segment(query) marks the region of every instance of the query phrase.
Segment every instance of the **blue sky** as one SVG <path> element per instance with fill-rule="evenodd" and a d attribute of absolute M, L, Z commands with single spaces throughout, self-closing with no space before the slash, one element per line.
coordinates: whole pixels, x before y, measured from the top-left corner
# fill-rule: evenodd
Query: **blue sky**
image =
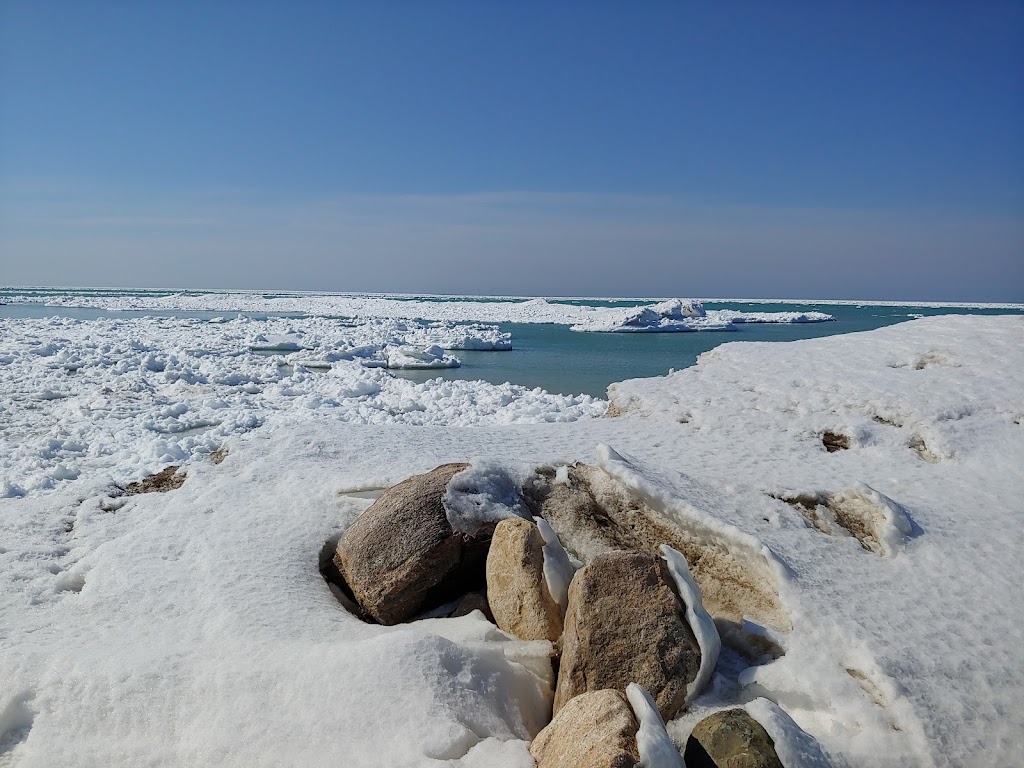
<path fill-rule="evenodd" d="M 1024 2 L 581 3 L 75 2 L 0 2 L 0 283 L 586 295 L 753 296 L 1024 301 Z"/>

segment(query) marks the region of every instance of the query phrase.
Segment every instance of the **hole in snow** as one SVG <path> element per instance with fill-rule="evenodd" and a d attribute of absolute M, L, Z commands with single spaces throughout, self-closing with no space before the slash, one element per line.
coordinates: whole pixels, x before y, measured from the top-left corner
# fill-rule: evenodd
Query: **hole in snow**
<path fill-rule="evenodd" d="M 919 458 L 929 463 L 935 464 L 940 462 L 940 458 L 929 449 L 923 438 L 919 435 L 913 435 L 908 442 L 908 447 L 915 451 Z"/>
<path fill-rule="evenodd" d="M 849 437 L 843 434 L 830 431 L 825 431 L 822 435 L 821 440 L 827 452 L 832 453 L 842 450 L 850 449 L 850 441 Z"/>
<path fill-rule="evenodd" d="M 913 526 L 902 507 L 876 491 L 862 485 L 837 494 L 825 492 L 802 493 L 798 492 L 769 493 L 770 497 L 783 501 L 795 510 L 818 531 L 831 537 L 855 537 L 862 548 L 881 556 L 894 554 L 893 548 L 903 535 L 911 535 Z"/>
<path fill-rule="evenodd" d="M 185 473 L 179 473 L 180 466 L 171 465 L 157 473 L 149 476 L 138 482 L 131 483 L 123 488 L 124 494 L 131 495 L 154 492 L 167 492 L 181 487 L 187 477 Z"/>
<path fill-rule="evenodd" d="M 890 426 L 897 428 L 901 428 L 903 424 L 894 418 L 886 417 L 876 413 L 872 417 L 873 421 L 879 424 Z"/>
<path fill-rule="evenodd" d="M 32 727 L 35 714 L 30 705 L 34 697 L 34 692 L 28 691 L 19 694 L 9 699 L 0 711 L 0 758 L 10 757 L 27 738 Z M 7 759 L 2 759 L 0 762 L 7 764 Z"/>
<path fill-rule="evenodd" d="M 785 655 L 784 649 L 770 637 L 766 629 L 749 621 L 737 622 L 718 618 L 715 623 L 723 644 L 740 655 L 747 661 L 756 665 L 769 663 Z"/>

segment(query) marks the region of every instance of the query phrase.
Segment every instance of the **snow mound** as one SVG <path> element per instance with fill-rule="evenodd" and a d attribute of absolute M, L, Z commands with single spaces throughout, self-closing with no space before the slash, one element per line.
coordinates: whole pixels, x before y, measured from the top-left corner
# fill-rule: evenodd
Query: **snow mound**
<path fill-rule="evenodd" d="M 532 521 L 532 516 L 523 501 L 520 490 L 530 471 L 526 468 L 510 469 L 503 463 L 486 460 L 473 460 L 467 468 L 454 475 L 450 480 L 442 500 L 448 520 L 454 530 L 472 537 L 483 527 L 494 525 L 507 517 L 516 516 Z"/>
<path fill-rule="evenodd" d="M 636 683 L 629 683 L 625 692 L 628 700 L 639 723 L 639 727 L 636 736 L 641 768 L 685 768 L 682 757 L 669 736 L 662 718 L 653 699 L 647 690 Z"/>
<path fill-rule="evenodd" d="M 662 545 L 661 553 L 673 578 L 676 588 L 685 607 L 687 622 L 696 637 L 701 653 L 700 667 L 697 676 L 687 687 L 686 704 L 691 704 L 694 698 L 702 693 L 712 679 L 721 649 L 721 642 L 718 630 L 713 620 L 704 608 L 699 588 L 693 579 L 687 561 L 681 553 L 667 545 Z"/>

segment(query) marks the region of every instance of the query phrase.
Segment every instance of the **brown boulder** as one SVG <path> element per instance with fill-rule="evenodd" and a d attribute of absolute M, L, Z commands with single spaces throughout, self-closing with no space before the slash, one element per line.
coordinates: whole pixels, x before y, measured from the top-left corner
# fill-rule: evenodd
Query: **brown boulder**
<path fill-rule="evenodd" d="M 523 640 L 542 640 L 557 641 L 562 631 L 562 619 L 560 607 L 550 594 L 544 575 L 543 539 L 537 525 L 520 517 L 510 517 L 499 522 L 494 530 L 486 563 L 486 573 L 488 602 L 497 625 L 503 630 Z"/>
<path fill-rule="evenodd" d="M 649 690 L 666 722 L 671 719 L 684 707 L 688 683 L 697 678 L 701 656 L 696 639 L 685 619 L 685 610 L 675 591 L 671 576 L 662 558 L 642 552 L 612 552 L 599 555 L 575 574 L 569 589 L 569 599 L 562 641 L 563 647 L 554 705 L 556 713 L 574 697 L 587 691 L 610 688 L 622 691 L 633 681 Z"/>
<path fill-rule="evenodd" d="M 636 741 L 638 723 L 626 698 L 619 690 L 601 690 L 584 693 L 574 698 L 563 707 L 554 718 L 537 736 L 530 747 L 530 753 L 537 762 L 537 768 L 632 768 L 639 765 L 639 754 Z"/>
<path fill-rule="evenodd" d="M 699 722 L 694 728 L 686 745 L 684 757 L 687 768 L 784 768 L 776 753 L 774 742 L 762 726 L 742 708 L 734 708 L 717 712 Z"/>
<path fill-rule="evenodd" d="M 448 521 L 442 501 L 447 485 L 453 475 L 465 468 L 466 464 L 454 463 L 440 466 L 428 473 L 411 477 L 385 491 L 345 532 L 338 543 L 334 561 L 346 583 L 361 607 L 380 624 L 392 625 L 409 619 L 422 609 L 429 592 L 457 570 L 463 558 L 464 541 L 462 536 L 454 531 Z"/>
<path fill-rule="evenodd" d="M 478 592 L 470 592 L 461 599 L 451 615 L 452 618 L 458 618 L 469 614 L 476 610 L 480 610 L 488 621 L 494 621 L 486 596 Z"/>

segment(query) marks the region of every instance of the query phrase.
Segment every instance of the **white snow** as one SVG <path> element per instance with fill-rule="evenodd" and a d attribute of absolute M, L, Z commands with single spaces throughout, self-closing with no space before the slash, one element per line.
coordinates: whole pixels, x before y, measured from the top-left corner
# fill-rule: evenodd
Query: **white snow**
<path fill-rule="evenodd" d="M 467 468 L 455 474 L 448 483 L 442 502 L 448 520 L 454 530 L 472 537 L 483 526 L 514 516 L 532 520 L 532 516 L 526 507 L 519 492 L 530 470 L 524 466 L 511 468 L 505 463 L 484 459 L 473 459 Z"/>
<path fill-rule="evenodd" d="M 554 323 L 574 326 L 574 330 L 615 332 L 646 331 L 734 330 L 733 323 L 773 323 L 818 322 L 834 319 L 829 315 L 818 312 L 751 312 L 740 310 L 705 310 L 700 301 L 675 299 L 625 309 L 563 300 L 535 298 L 485 297 L 438 300 L 434 297 L 407 297 L 376 295 L 318 294 L 276 294 L 271 296 L 246 292 L 193 292 L 168 295 L 127 295 L 117 292 L 106 294 L 77 294 L 47 295 L 46 306 L 84 307 L 112 310 L 204 311 L 263 313 L 301 313 L 305 315 L 333 318 L 440 321 L 459 325 L 434 332 L 436 343 L 447 349 L 511 349 L 511 340 L 507 333 L 462 324 L 469 320 L 487 323 Z M 26 303 L 36 297 L 8 295 L 10 303 Z"/>
<path fill-rule="evenodd" d="M 625 693 L 639 723 L 639 727 L 636 735 L 641 768 L 685 768 L 682 756 L 667 733 L 665 724 L 652 697 L 646 689 L 634 682 L 628 685 Z"/>
<path fill-rule="evenodd" d="M 673 299 L 649 306 L 624 309 L 612 309 L 596 312 L 592 318 L 572 326 L 573 331 L 628 333 L 707 331 L 735 331 L 735 324 L 746 323 L 799 323 L 834 321 L 834 316 L 818 312 L 746 312 L 731 310 L 705 310 L 702 303 L 692 300 Z"/>
<path fill-rule="evenodd" d="M 577 567 L 571 559 L 548 522 L 539 516 L 532 519 L 537 524 L 544 542 L 543 553 L 543 570 L 549 593 L 559 605 L 564 616 L 568 603 L 568 590 Z"/>
<path fill-rule="evenodd" d="M 745 708 L 749 715 L 759 722 L 773 740 L 776 753 L 785 768 L 834 768 L 833 764 L 824 753 L 818 743 L 798 726 L 776 703 L 764 698 L 757 698 L 745 704 Z"/>
<path fill-rule="evenodd" d="M 605 402 L 586 396 L 563 396 L 516 386 L 436 379 L 419 384 L 397 378 L 373 366 L 416 367 L 451 364 L 438 346 L 409 346 L 409 339 L 420 343 L 439 330 L 405 322 L 377 321 L 355 325 L 325 318 L 252 320 L 243 317 L 215 323 L 194 319 L 140 317 L 119 319 L 0 319 L 4 355 L 0 365 L 0 497 L 53 489 L 83 471 L 107 470 L 116 482 L 125 482 L 199 454 L 210 453 L 230 437 L 261 426 L 270 413 L 287 411 L 298 424 L 312 420 L 373 424 L 400 423 L 454 425 L 570 420 L 603 414 Z M 287 357 L 252 352 L 252 345 L 303 346 Z"/>
<path fill-rule="evenodd" d="M 603 413 L 603 402 L 472 382 L 409 382 L 343 358 L 322 374 L 247 347 L 254 338 L 303 331 L 301 355 L 314 353 L 349 332 L 328 317 L 209 322 L 150 318 L 3 320 L 0 329 L 0 765 L 176 765 L 529 766 L 528 741 L 546 719 L 551 699 L 550 644 L 516 642 L 475 614 L 387 628 L 360 623 L 340 604 L 317 573 L 318 554 L 371 500 L 346 493 L 382 488 L 447 461 L 492 462 L 514 474 L 516 467 L 596 463 L 665 518 L 749 563 L 761 563 L 764 582 L 778 591 L 790 623 L 781 657 L 753 662 L 724 645 L 710 687 L 666 730 L 681 747 L 694 721 L 714 708 L 746 704 L 790 756 L 807 753 L 805 765 L 946 766 L 1016 764 L 1024 750 L 1024 662 L 1018 643 L 1023 619 L 1024 318 L 945 316 L 919 319 L 871 332 L 788 343 L 730 343 L 702 356 L 695 366 L 666 377 L 613 384 L 619 418 L 580 418 Z M 797 510 L 769 494 L 779 489 L 840 494 L 862 483 L 897 506 L 898 556 L 882 557 L 811 527 Z M 180 463 L 188 478 L 177 491 L 114 497 L 111 488 L 172 463 Z M 821 441 L 825 430 L 845 434 L 850 448 L 828 454 Z M 355 328 L 350 346 L 388 343 Z M 230 451 L 219 466 L 206 457 L 221 445 Z M 813 738 L 802 741 L 787 717 Z"/>
<path fill-rule="evenodd" d="M 696 678 L 687 685 L 687 698 L 688 704 L 706 688 L 712 677 L 720 654 L 721 644 L 718 630 L 712 618 L 705 610 L 699 589 L 691 574 L 685 557 L 678 551 L 663 543 L 660 548 L 663 558 L 666 562 L 686 611 L 686 619 L 697 641 L 701 654 L 700 666 Z"/>

